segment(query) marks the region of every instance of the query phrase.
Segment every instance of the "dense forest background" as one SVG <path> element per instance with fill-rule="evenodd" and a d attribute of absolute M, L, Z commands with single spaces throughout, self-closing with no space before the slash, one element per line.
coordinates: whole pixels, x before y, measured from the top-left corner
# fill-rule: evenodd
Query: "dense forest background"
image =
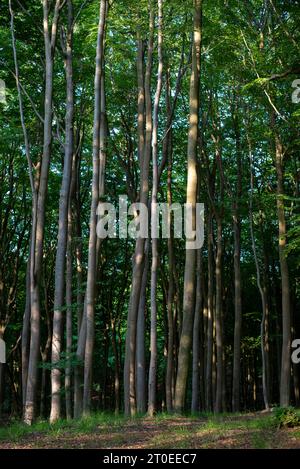
<path fill-rule="evenodd" d="M 36 417 L 71 418 L 99 409 L 130 414 L 163 411 L 232 411 L 268 408 L 275 405 L 300 405 L 299 365 L 291 363 L 291 341 L 300 337 L 300 266 L 299 191 L 300 175 L 299 94 L 294 80 L 300 77 L 299 0 L 138 0 L 52 0 L 9 0 L 0 4 L 0 77 L 5 85 L 5 102 L 0 102 L 0 337 L 6 341 L 7 362 L 0 365 L 0 412 L 21 416 L 29 425 Z M 119 196 L 125 194 L 131 202 L 193 203 L 202 202 L 205 206 L 205 240 L 201 250 L 186 249 L 185 239 L 98 239 L 96 231 L 98 201 L 118 204 Z"/>

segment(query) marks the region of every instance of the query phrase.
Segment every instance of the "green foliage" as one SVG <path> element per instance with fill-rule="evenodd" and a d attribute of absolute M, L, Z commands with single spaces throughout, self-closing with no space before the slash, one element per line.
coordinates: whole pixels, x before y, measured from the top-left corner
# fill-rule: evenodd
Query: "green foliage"
<path fill-rule="evenodd" d="M 76 352 L 73 352 L 69 354 L 65 353 L 67 352 L 62 352 L 61 355 L 61 359 L 57 362 L 40 362 L 39 364 L 39 368 L 45 369 L 47 370 L 51 370 L 55 368 L 57 369 L 64 370 L 69 366 L 70 368 L 74 368 L 77 366 L 83 365 L 83 362 L 77 357 Z"/>
<path fill-rule="evenodd" d="M 298 411 L 292 407 L 282 408 L 277 406 L 274 410 L 274 418 L 278 427 L 280 428 L 285 427 L 293 428 L 294 427 L 300 426 L 300 413 L 298 409 Z"/>

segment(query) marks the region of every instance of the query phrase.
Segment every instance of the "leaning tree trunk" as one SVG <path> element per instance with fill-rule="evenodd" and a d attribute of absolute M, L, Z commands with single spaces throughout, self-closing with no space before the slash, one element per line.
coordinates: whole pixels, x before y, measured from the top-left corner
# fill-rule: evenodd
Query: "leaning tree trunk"
<path fill-rule="evenodd" d="M 195 213 L 197 197 L 197 172 L 196 168 L 197 158 L 197 144 L 199 113 L 199 93 L 200 71 L 201 37 L 201 24 L 202 0 L 194 0 L 194 26 L 193 41 L 192 70 L 190 82 L 190 109 L 189 124 L 188 147 L 188 167 L 187 196 L 186 201 L 193 210 L 193 227 L 195 227 Z M 182 330 L 180 340 L 178 359 L 178 366 L 175 393 L 175 408 L 177 412 L 182 412 L 184 407 L 188 372 L 188 368 L 192 337 L 194 310 L 195 280 L 196 250 L 187 248 L 186 252 L 184 282 L 183 315 Z M 191 240 L 186 240 L 187 245 Z"/>

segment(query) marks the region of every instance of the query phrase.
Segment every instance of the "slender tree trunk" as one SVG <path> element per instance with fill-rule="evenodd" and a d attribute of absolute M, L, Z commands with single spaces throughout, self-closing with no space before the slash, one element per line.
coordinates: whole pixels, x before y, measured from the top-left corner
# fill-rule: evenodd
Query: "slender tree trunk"
<path fill-rule="evenodd" d="M 234 277 L 235 291 L 234 295 L 235 309 L 234 341 L 233 366 L 233 377 L 232 400 L 232 411 L 237 413 L 240 409 L 240 369 L 241 347 L 241 328 L 242 324 L 241 297 L 241 281 L 240 260 L 241 246 L 240 242 L 241 234 L 241 230 L 239 217 L 236 212 L 234 215 L 233 227 L 234 231 Z"/>
<path fill-rule="evenodd" d="M 174 359 L 175 337 L 175 328 L 174 297 L 175 291 L 174 272 L 175 268 L 174 249 L 171 210 L 168 213 L 168 222 L 170 235 L 168 239 L 168 256 L 169 278 L 167 301 L 168 334 L 167 355 L 166 384 L 166 402 L 167 412 L 172 412 L 173 408 L 174 394 Z M 171 133 L 168 144 L 169 148 L 165 148 L 168 153 L 168 159 L 167 202 L 170 209 L 172 202 L 172 133 Z"/>
<path fill-rule="evenodd" d="M 145 257 L 143 273 L 141 285 L 141 291 L 139 304 L 137 321 L 136 354 L 136 399 L 137 411 L 140 413 L 146 413 L 146 373 L 145 350 L 145 321 L 146 293 L 148 274 L 149 261 L 148 259 L 149 243 L 146 242 L 145 251 Z M 144 129 L 145 127 L 145 99 L 144 76 L 144 43 L 141 37 L 140 30 L 138 33 L 137 77 L 138 81 L 138 154 L 140 167 L 142 167 L 144 151 L 145 139 Z"/>
<path fill-rule="evenodd" d="M 156 409 L 156 385 L 157 363 L 157 297 L 156 299 L 157 283 L 158 253 L 158 239 L 156 236 L 158 230 L 157 219 L 157 204 L 158 182 L 158 162 L 157 158 L 158 150 L 158 129 L 159 105 L 162 87 L 163 62 L 162 47 L 163 37 L 162 33 L 163 21 L 162 0 L 158 0 L 158 64 L 157 85 L 154 103 L 153 120 L 152 147 L 153 182 L 151 208 L 151 228 L 154 228 L 154 233 L 151 233 L 152 249 L 151 282 L 151 315 L 150 338 L 150 354 L 149 377 L 148 406 L 148 415 L 153 416 Z"/>
<path fill-rule="evenodd" d="M 148 277 L 149 261 L 149 241 L 146 239 L 145 248 L 145 253 L 144 268 L 141 286 L 141 292 L 138 312 L 137 325 L 136 352 L 136 390 L 137 412 L 141 413 L 145 413 L 147 408 L 146 399 L 146 368 L 145 345 L 145 324 L 146 302 L 146 294 Z"/>
<path fill-rule="evenodd" d="M 116 334 L 115 319 L 111 319 L 112 341 L 112 346 L 115 360 L 114 381 L 115 404 L 115 415 L 118 415 L 120 411 L 120 359 L 117 345 Z"/>
<path fill-rule="evenodd" d="M 195 210 L 197 195 L 197 175 L 196 164 L 199 110 L 199 93 L 200 71 L 201 37 L 201 26 L 202 0 L 194 0 L 194 22 L 193 45 L 192 70 L 190 85 L 190 110 L 189 125 L 188 148 L 188 170 L 187 193 L 186 201 L 193 209 L 193 227 L 195 227 Z M 196 250 L 187 248 L 186 252 L 184 282 L 183 319 L 178 358 L 178 365 L 175 394 L 175 410 L 182 413 L 184 407 L 188 372 L 188 368 L 192 337 L 194 310 L 195 280 Z"/>
<path fill-rule="evenodd" d="M 73 72 L 72 56 L 73 28 L 73 4 L 72 0 L 68 0 L 68 24 L 65 44 L 63 45 L 65 58 L 66 86 L 66 129 L 65 133 L 66 137 L 63 171 L 63 177 L 61 187 L 59 204 L 58 237 L 56 254 L 55 271 L 54 308 L 53 324 L 52 347 L 51 364 L 52 362 L 51 379 L 51 405 L 50 422 L 54 422 L 61 417 L 61 370 L 54 365 L 60 360 L 60 355 L 62 347 L 62 331 L 63 327 L 62 320 L 62 308 L 64 304 L 65 280 L 65 269 L 68 231 L 68 215 L 69 195 L 71 182 L 73 151 L 73 125 L 74 107 Z"/>
<path fill-rule="evenodd" d="M 68 232 L 66 257 L 66 359 L 65 382 L 65 392 L 66 412 L 66 416 L 69 421 L 72 417 L 72 410 L 71 387 L 71 363 L 72 341 L 72 220 L 71 197 L 69 197 L 68 220 Z"/>
<path fill-rule="evenodd" d="M 290 402 L 290 389 L 291 367 L 291 321 L 290 298 L 290 290 L 289 273 L 287 259 L 285 254 L 286 240 L 286 224 L 284 207 L 283 163 L 283 152 L 282 145 L 277 134 L 275 132 L 275 162 L 277 178 L 277 209 L 279 232 L 278 242 L 279 244 L 279 255 L 281 279 L 282 297 L 282 349 L 281 366 L 280 389 L 280 405 L 283 407 L 287 407 Z"/>
<path fill-rule="evenodd" d="M 223 378 L 223 345 L 222 310 L 222 240 L 222 219 L 218 215 L 217 220 L 217 243 L 216 266 L 216 361 L 217 359 L 216 368 L 216 391 L 215 412 L 219 414 L 222 410 L 222 400 Z"/>
<path fill-rule="evenodd" d="M 207 227 L 208 233 L 208 297 L 207 320 L 206 341 L 207 341 L 206 364 L 206 372 L 205 407 L 208 412 L 212 409 L 212 372 L 213 350 L 213 323 L 214 319 L 213 308 L 213 248 L 212 215 L 211 210 L 208 215 Z"/>
<path fill-rule="evenodd" d="M 137 58 L 137 70 L 138 92 L 138 155 L 141 168 L 144 154 L 145 136 L 144 127 L 145 129 L 145 94 L 144 71 L 144 42 L 141 36 L 140 30 L 138 30 L 137 37 L 137 45 L 138 49 Z"/>
<path fill-rule="evenodd" d="M 26 399 L 26 392 L 28 372 L 28 358 L 29 354 L 30 332 L 30 310 L 31 312 L 30 303 L 30 263 L 31 255 L 29 251 L 29 258 L 27 262 L 26 281 L 26 300 L 24 313 L 23 318 L 22 330 L 21 345 L 21 351 L 22 375 L 22 402 L 23 416 L 24 414 L 25 405 Z"/>
<path fill-rule="evenodd" d="M 193 351 L 192 374 L 192 398 L 191 411 L 194 413 L 199 412 L 200 408 L 200 367 L 203 366 L 201 354 L 202 345 L 201 340 L 202 334 L 201 330 L 202 326 L 202 322 L 201 317 L 203 313 L 202 306 L 202 284 L 201 280 L 202 274 L 202 251 L 200 248 L 197 252 L 196 284 L 196 293 L 195 312 L 193 330 Z"/>
<path fill-rule="evenodd" d="M 250 227 L 252 246 L 253 253 L 255 262 L 256 270 L 257 285 L 260 292 L 262 304 L 262 310 L 263 312 L 261 322 L 260 332 L 261 344 L 262 364 L 263 374 L 262 372 L 263 390 L 263 395 L 265 408 L 269 410 L 269 396 L 267 378 L 266 360 L 265 347 L 265 332 L 266 310 L 267 305 L 266 292 L 262 285 L 261 280 L 260 269 L 258 261 L 253 225 L 253 194 L 254 182 L 253 165 L 251 147 L 250 150 L 250 169 L 251 185 L 250 208 Z"/>
<path fill-rule="evenodd" d="M 232 411 L 237 413 L 240 409 L 240 378 L 241 341 L 242 317 L 241 283 L 241 227 L 239 211 L 239 202 L 242 191 L 242 175 L 240 134 L 237 121 L 235 120 L 236 147 L 237 159 L 237 174 L 236 195 L 236 199 L 233 205 L 233 222 L 234 244 L 234 307 L 235 311 L 234 332 L 233 370 L 232 401 Z"/>
<path fill-rule="evenodd" d="M 10 0 L 9 3 L 11 18 L 11 25 L 12 41 L 14 54 L 15 72 L 19 101 L 20 116 L 24 136 L 26 155 L 29 167 L 29 174 L 33 200 L 33 206 L 30 257 L 30 302 L 31 310 L 30 315 L 31 319 L 30 328 L 30 347 L 27 378 L 25 406 L 24 407 L 24 422 L 31 425 L 35 416 L 35 403 L 37 391 L 38 377 L 38 372 L 37 367 L 39 355 L 40 335 L 40 304 L 39 281 L 41 274 L 45 218 L 45 205 L 47 193 L 49 168 L 51 151 L 52 131 L 52 102 L 53 80 L 53 64 L 58 22 L 62 5 L 61 0 L 56 0 L 54 10 L 51 29 L 49 23 L 49 4 L 47 0 L 43 0 L 43 28 L 45 52 L 45 83 L 43 153 L 39 175 L 38 184 L 35 184 L 34 179 L 27 132 L 24 117 L 16 49 L 14 33 L 14 17 Z"/>
<path fill-rule="evenodd" d="M 74 157 L 75 161 L 74 192 L 74 209 L 76 241 L 75 251 L 76 265 L 76 281 L 77 293 L 76 298 L 77 306 L 76 310 L 77 320 L 77 332 L 78 340 L 76 354 L 76 359 L 81 361 L 83 357 L 83 351 L 82 356 L 78 354 L 80 349 L 79 344 L 79 339 L 81 330 L 84 305 L 83 280 L 82 248 L 81 212 L 81 201 L 80 194 L 81 190 L 80 181 L 80 167 L 81 153 L 80 142 L 77 138 L 77 149 Z M 77 363 L 74 369 L 74 418 L 78 418 L 82 413 L 82 394 L 81 381 L 82 367 L 80 363 Z M 80 139 L 80 132 L 77 131 L 78 136 Z"/>
<path fill-rule="evenodd" d="M 137 321 L 140 298 L 142 277 L 144 269 L 144 250 L 145 238 L 138 237 L 136 243 L 133 264 L 132 281 L 127 320 L 127 325 L 125 349 L 124 376 L 124 407 L 125 415 L 135 415 L 136 411 L 136 393 L 135 384 L 136 354 L 136 339 Z M 145 103 L 146 125 L 146 130 L 144 152 L 140 176 L 140 202 L 148 207 L 148 198 L 149 184 L 148 180 L 149 172 L 149 165 L 151 153 L 152 127 L 151 79 L 154 30 L 154 11 L 150 2 L 149 34 L 148 53 L 148 58 L 145 76 Z"/>
<path fill-rule="evenodd" d="M 51 348 L 52 334 L 51 314 L 49 310 L 48 302 L 49 294 L 49 285 L 46 281 L 46 274 L 44 268 L 43 279 L 43 283 L 45 303 L 45 312 L 47 328 L 47 338 L 45 346 L 43 351 L 41 347 L 41 353 L 42 361 L 44 366 L 42 370 L 41 388 L 40 411 L 40 416 L 43 417 L 46 415 L 46 410 L 47 388 L 47 381 L 48 371 L 45 366 L 50 357 L 49 358 Z"/>
<path fill-rule="evenodd" d="M 99 170 L 100 130 L 101 108 L 101 87 L 102 69 L 104 52 L 104 36 L 106 16 L 106 0 L 100 0 L 100 8 L 98 30 L 96 59 L 95 80 L 94 120 L 93 129 L 93 167 L 92 190 L 92 196 L 90 218 L 90 234 L 89 239 L 88 262 L 87 284 L 86 295 L 86 339 L 84 357 L 84 382 L 83 405 L 83 411 L 86 416 L 90 413 L 91 399 L 92 369 L 92 363 L 94 343 L 94 327 L 95 305 L 95 291 L 97 262 L 96 255 L 97 236 L 96 232 L 97 216 L 97 208 L 99 200 Z"/>

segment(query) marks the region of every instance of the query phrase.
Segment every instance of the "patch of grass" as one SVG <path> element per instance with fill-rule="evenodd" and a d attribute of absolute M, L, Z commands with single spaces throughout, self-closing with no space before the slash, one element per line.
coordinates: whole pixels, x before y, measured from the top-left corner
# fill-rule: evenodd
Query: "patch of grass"
<path fill-rule="evenodd" d="M 245 427 L 248 429 L 255 429 L 260 430 L 271 429 L 275 427 L 273 418 L 270 414 L 265 416 L 245 421 Z"/>
<path fill-rule="evenodd" d="M 0 447 L 2 442 L 15 444 L 19 446 L 42 447 L 51 447 L 51 442 L 55 441 L 54 445 L 66 445 L 66 447 L 86 447 L 98 445 L 112 448 L 127 447 L 168 448 L 189 448 L 246 447 L 261 448 L 276 447 L 284 436 L 285 432 L 277 431 L 279 419 L 290 417 L 293 423 L 295 416 L 294 412 L 243 414 L 217 414 L 207 413 L 196 416 L 182 416 L 163 413 L 158 414 L 152 419 L 144 415 L 139 415 L 134 418 L 129 418 L 122 415 L 117 416 L 103 412 L 95 413 L 81 419 L 68 421 L 63 419 L 52 424 L 42 419 L 30 427 L 20 422 L 12 422 L 10 426 L 0 428 Z M 300 430 L 292 432 L 294 438 L 300 438 Z M 300 414 L 296 412 L 296 416 Z"/>
<path fill-rule="evenodd" d="M 256 449 L 263 449 L 270 448 L 270 447 L 268 439 L 265 434 L 259 431 L 254 431 L 254 432 L 250 434 L 250 440 L 252 444 L 251 446 Z"/>
<path fill-rule="evenodd" d="M 92 433 L 99 427 L 107 428 L 108 429 L 112 427 L 120 427 L 125 424 L 127 419 L 125 417 L 112 415 L 105 413 L 95 413 L 90 416 L 75 420 L 71 420 L 61 419 L 51 424 L 45 420 L 36 421 L 31 427 L 21 422 L 15 422 L 7 427 L 0 428 L 0 441 L 8 440 L 14 442 L 28 435 L 41 434 L 48 434 L 54 437 L 59 437 L 63 432 L 68 431 L 72 433 L 76 433 L 87 434 Z"/>

